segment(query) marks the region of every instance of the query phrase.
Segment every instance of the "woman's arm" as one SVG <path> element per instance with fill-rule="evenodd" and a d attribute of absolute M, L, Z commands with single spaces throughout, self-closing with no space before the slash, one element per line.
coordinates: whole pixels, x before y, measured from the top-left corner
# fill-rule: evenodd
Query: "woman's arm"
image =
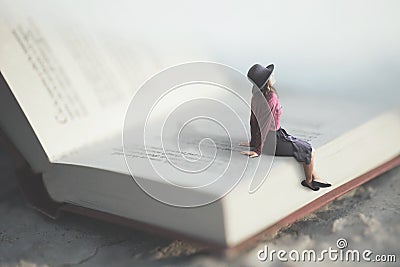
<path fill-rule="evenodd" d="M 250 146 L 254 147 L 254 149 L 253 149 L 258 155 L 261 154 L 262 146 L 262 142 L 261 133 L 258 121 L 252 110 L 250 123 L 251 127 L 251 137 Z"/>
<path fill-rule="evenodd" d="M 255 114 L 257 114 L 256 117 L 252 112 L 253 118 L 251 121 L 253 122 L 252 142 L 254 137 L 254 151 L 259 155 L 261 154 L 267 135 L 271 127 L 275 128 L 274 119 L 274 115 L 280 107 L 278 99 L 276 94 L 272 93 L 271 97 L 268 100 L 268 102 L 264 100 L 256 102 Z"/>
<path fill-rule="evenodd" d="M 250 133 L 251 135 L 250 146 L 253 147 L 259 146 L 260 138 L 260 131 L 256 117 L 253 112 L 254 111 L 251 111 L 250 122 Z"/>
<path fill-rule="evenodd" d="M 267 102 L 265 98 L 259 95 L 252 98 L 251 107 L 250 125 L 251 137 L 250 146 L 254 147 L 253 151 L 244 151 L 241 153 L 254 157 L 260 155 L 262 151 L 267 135 L 271 127 L 271 125 L 274 121 L 274 117 L 273 115 L 277 108 L 279 108 L 279 104 L 277 96 L 273 93 Z"/>
<path fill-rule="evenodd" d="M 260 145 L 260 138 L 261 140 L 260 132 L 256 118 L 256 117 L 253 112 L 254 111 L 251 111 L 250 122 L 251 140 L 249 144 L 249 146 L 254 147 L 258 152 Z M 252 158 L 255 157 L 256 157 L 260 154 L 259 153 L 249 150 L 251 151 L 242 151 L 241 154 L 247 155 Z"/>

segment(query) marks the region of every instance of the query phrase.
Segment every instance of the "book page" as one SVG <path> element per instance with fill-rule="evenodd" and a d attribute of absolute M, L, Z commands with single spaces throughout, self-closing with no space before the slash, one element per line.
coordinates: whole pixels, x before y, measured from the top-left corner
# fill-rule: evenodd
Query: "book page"
<path fill-rule="evenodd" d="M 52 161 L 80 147 L 100 140 L 120 131 L 127 106 L 132 95 L 147 78 L 171 64 L 176 64 L 183 59 L 160 50 L 170 48 L 167 44 L 158 50 L 154 48 L 155 41 L 145 39 L 140 33 L 127 35 L 123 27 L 119 31 L 102 29 L 89 23 L 90 17 L 96 14 L 85 9 L 91 8 L 83 5 L 78 12 L 65 12 L 74 7 L 66 2 L 40 1 L 12 1 L 2 0 L 0 12 L 1 21 L 0 26 L 0 65 L 1 71 L 39 139 L 48 157 Z M 182 54 L 188 56 L 189 52 Z"/>
<path fill-rule="evenodd" d="M 163 119 L 154 118 L 144 130 L 150 134 L 143 141 L 138 137 L 144 129 L 135 129 L 124 131 L 124 146 L 122 146 L 122 134 L 60 159 L 60 163 L 92 167 L 97 169 L 125 174 L 131 177 L 132 186 L 139 186 L 152 197 L 170 205 L 195 207 L 210 203 L 226 195 L 237 186 L 249 192 L 256 192 L 274 172 L 276 177 L 277 170 L 302 168 L 293 157 L 282 157 L 263 154 L 256 158 L 250 158 L 239 152 L 249 149 L 238 145 L 242 142 L 249 141 L 248 121 L 250 116 L 250 111 L 224 94 L 213 97 L 222 101 L 239 115 L 240 121 L 236 120 L 232 112 L 225 110 L 220 106 L 217 108 L 210 104 L 202 106 L 201 100 L 197 106 L 194 102 L 190 106 L 194 113 L 190 109 L 182 108 L 174 115 L 165 111 L 167 119 L 164 124 Z M 324 166 L 325 158 L 332 155 L 339 155 L 342 149 L 352 150 L 351 146 L 343 147 L 342 137 L 353 133 L 358 127 L 376 119 L 384 110 L 360 103 L 342 101 L 339 110 L 336 104 L 339 99 L 319 98 L 312 95 L 281 95 L 284 110 L 281 127 L 297 137 L 309 141 L 314 147 L 325 172 L 331 168 Z M 198 111 L 210 118 L 216 119 L 186 124 L 188 117 L 193 117 Z M 195 97 L 197 92 L 205 93 L 206 89 L 192 90 Z M 169 104 L 173 99 L 165 99 Z M 398 120 L 393 124 L 400 124 Z M 271 181 L 266 182 L 271 186 Z M 319 170 L 317 162 L 316 169 Z"/>
<path fill-rule="evenodd" d="M 358 102 L 347 102 L 342 99 L 327 99 L 312 95 L 298 95 L 290 94 L 280 96 L 283 109 L 281 121 L 281 127 L 286 129 L 288 133 L 311 143 L 313 147 L 317 149 L 333 141 L 340 136 L 365 123 L 387 110 L 384 106 L 378 107 Z M 238 130 L 232 133 L 230 138 L 221 134 L 216 128 L 208 127 L 198 127 L 191 134 L 185 135 L 184 139 L 180 141 L 186 144 L 186 153 L 190 153 L 191 157 L 206 159 L 207 156 L 212 157 L 214 148 L 221 157 L 214 162 L 225 165 L 229 162 L 234 166 L 241 166 L 248 158 L 239 153 L 247 148 L 239 146 L 240 142 L 248 141 L 250 111 L 243 107 L 237 106 L 238 113 L 245 124 L 247 133 Z M 97 168 L 125 174 L 130 174 L 125 162 L 122 144 L 122 135 L 120 134 L 108 139 L 103 142 L 90 147 L 85 150 L 77 151 L 59 160 L 60 163 L 73 164 Z M 148 152 L 139 142 L 134 150 L 125 150 L 126 156 L 141 160 L 144 164 L 138 164 L 136 171 L 142 177 L 150 179 L 157 179 L 157 174 L 152 171 L 148 158 L 159 168 L 167 168 L 170 163 L 166 157 L 168 153 L 182 161 L 181 155 L 184 151 L 177 149 L 153 145 Z M 256 160 L 249 161 L 250 169 L 259 164 L 267 164 L 271 160 L 266 154 L 259 158 L 260 162 Z M 200 145 L 205 148 L 209 147 L 211 151 L 197 149 L 200 142 L 205 136 L 213 140 L 214 144 L 205 142 Z M 171 143 L 176 142 L 176 136 L 171 136 Z M 337 109 L 337 101 L 341 101 L 340 109 Z M 232 122 L 234 128 L 243 127 Z M 196 166 L 200 167 L 203 161 L 198 161 Z M 179 180 L 179 172 L 177 172 L 175 178 Z M 273 164 L 281 164 L 279 160 Z M 203 179 L 209 179 L 206 174 Z M 225 101 L 227 97 L 221 96 Z"/>

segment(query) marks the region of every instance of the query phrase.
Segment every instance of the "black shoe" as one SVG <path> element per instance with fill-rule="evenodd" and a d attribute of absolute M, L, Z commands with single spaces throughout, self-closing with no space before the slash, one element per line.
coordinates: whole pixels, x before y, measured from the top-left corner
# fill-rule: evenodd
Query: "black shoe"
<path fill-rule="evenodd" d="M 314 186 L 321 187 L 323 188 L 333 186 L 329 183 L 325 183 L 316 181 L 313 181 L 312 184 Z"/>
<path fill-rule="evenodd" d="M 320 188 L 318 186 L 314 186 L 312 187 L 309 185 L 307 183 L 304 179 L 301 183 L 301 185 L 305 186 L 303 187 L 308 187 L 310 189 L 314 191 L 318 191 Z"/>

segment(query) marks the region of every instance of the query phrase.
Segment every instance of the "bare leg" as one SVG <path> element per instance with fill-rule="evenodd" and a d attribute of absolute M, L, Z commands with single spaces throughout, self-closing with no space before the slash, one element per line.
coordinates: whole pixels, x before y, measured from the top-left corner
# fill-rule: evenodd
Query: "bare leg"
<path fill-rule="evenodd" d="M 316 185 L 320 187 L 329 187 L 332 185 L 329 182 L 323 181 L 317 176 L 319 175 L 316 175 L 315 171 L 313 171 L 312 176 L 312 181 L 315 182 Z"/>
<path fill-rule="evenodd" d="M 317 176 L 314 170 L 312 174 L 313 180 L 314 181 L 320 181 L 319 176 L 318 178 L 318 174 Z"/>
<path fill-rule="evenodd" d="M 303 164 L 303 167 L 306 179 L 306 182 L 310 187 L 315 188 L 312 184 L 312 182 L 315 178 L 316 176 L 314 173 L 314 160 L 315 156 L 314 149 L 312 151 L 311 161 L 310 164 Z"/>

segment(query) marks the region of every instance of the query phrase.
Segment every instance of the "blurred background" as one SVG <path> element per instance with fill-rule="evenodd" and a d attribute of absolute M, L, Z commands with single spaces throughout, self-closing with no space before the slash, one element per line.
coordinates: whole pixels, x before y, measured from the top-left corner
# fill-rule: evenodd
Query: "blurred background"
<path fill-rule="evenodd" d="M 199 2 L 174 0 L 166 1 L 110 1 L 98 0 L 74 1 L 16 1 L 2 0 L 2 12 L 5 18 L 11 12 L 27 15 L 42 27 L 60 31 L 64 37 L 72 32 L 79 33 L 83 36 L 93 35 L 101 45 L 111 48 L 114 52 L 106 51 L 112 56 L 123 52 L 130 53 L 129 57 L 119 56 L 119 64 L 134 64 L 143 68 L 152 61 L 156 67 L 141 77 L 135 87 L 157 71 L 175 64 L 197 60 L 214 61 L 228 65 L 246 73 L 249 67 L 256 62 L 266 65 L 271 62 L 276 64 L 277 88 L 282 91 L 305 90 L 325 95 L 330 94 L 359 99 L 372 99 L 397 104 L 400 72 L 400 20 L 398 13 L 400 3 L 395 0 L 338 0 L 318 1 L 314 0 L 292 1 L 215 1 L 207 0 Z M 137 68 L 131 68 L 131 72 L 124 76 L 135 76 L 133 70 L 138 72 Z"/>

